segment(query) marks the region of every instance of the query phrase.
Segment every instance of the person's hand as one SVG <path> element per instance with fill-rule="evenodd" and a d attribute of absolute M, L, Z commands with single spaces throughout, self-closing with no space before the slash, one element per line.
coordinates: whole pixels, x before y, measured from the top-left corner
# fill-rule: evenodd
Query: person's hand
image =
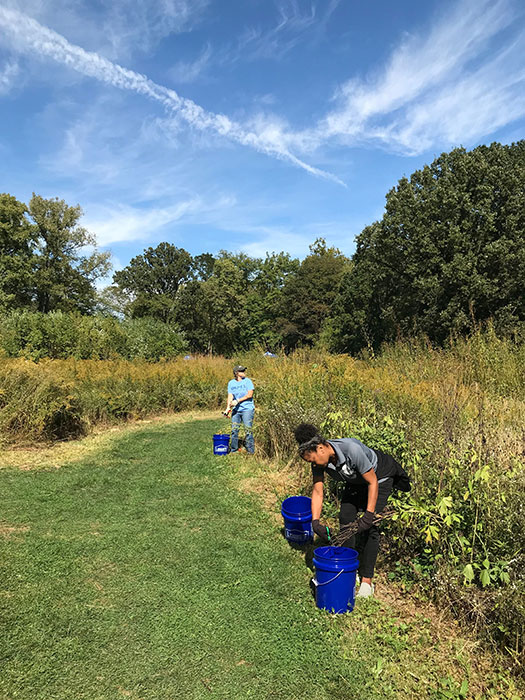
<path fill-rule="evenodd" d="M 237 400 L 233 399 L 231 403 L 231 407 L 235 407 L 239 402 Z"/>
<path fill-rule="evenodd" d="M 358 534 L 367 530 L 373 525 L 373 521 L 376 515 L 372 512 L 367 510 L 363 514 L 358 520 L 357 522 L 358 530 Z"/>
<path fill-rule="evenodd" d="M 330 530 L 327 526 L 320 523 L 319 519 L 312 520 L 312 527 L 314 531 L 324 542 L 328 543 L 331 538 L 331 534 Z"/>
<path fill-rule="evenodd" d="M 223 415 L 227 417 L 228 416 L 230 412 L 230 408 L 229 407 L 227 408 L 223 411 L 222 412 Z"/>

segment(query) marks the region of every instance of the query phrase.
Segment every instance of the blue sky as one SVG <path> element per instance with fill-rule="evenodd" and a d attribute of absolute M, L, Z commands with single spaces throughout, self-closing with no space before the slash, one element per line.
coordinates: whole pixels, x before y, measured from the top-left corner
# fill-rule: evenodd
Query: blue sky
<path fill-rule="evenodd" d="M 152 0 L 0 0 L 0 189 L 26 202 L 33 191 L 46 197 L 57 196 L 84 208 L 84 224 L 96 235 L 101 247 L 111 250 L 116 270 L 145 248 L 166 240 L 195 254 L 225 249 L 257 255 L 283 250 L 302 257 L 318 235 L 351 255 L 355 237 L 364 227 L 382 215 L 385 193 L 401 178 L 451 147 L 523 139 L 525 123 L 525 5 L 518 0 L 399 0 Z"/>

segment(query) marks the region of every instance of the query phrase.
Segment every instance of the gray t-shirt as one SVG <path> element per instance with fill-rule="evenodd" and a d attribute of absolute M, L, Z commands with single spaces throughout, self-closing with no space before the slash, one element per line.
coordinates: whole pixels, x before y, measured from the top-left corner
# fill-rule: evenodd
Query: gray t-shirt
<path fill-rule="evenodd" d="M 312 466 L 312 473 L 314 477 L 320 477 L 326 472 L 331 477 L 337 480 L 358 485 L 367 483 L 361 476 L 372 469 L 377 472 L 378 457 L 375 451 L 365 445 L 356 438 L 340 438 L 326 441 L 334 448 L 336 459 L 333 465 L 330 461 L 326 467 L 320 467 Z"/>

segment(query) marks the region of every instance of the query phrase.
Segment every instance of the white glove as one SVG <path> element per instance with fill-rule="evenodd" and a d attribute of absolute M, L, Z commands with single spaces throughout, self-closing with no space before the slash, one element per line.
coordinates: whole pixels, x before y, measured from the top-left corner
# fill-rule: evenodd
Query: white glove
<path fill-rule="evenodd" d="M 238 401 L 234 399 L 234 401 L 233 399 L 230 405 L 232 406 L 230 407 L 234 407 L 239 403 Z"/>

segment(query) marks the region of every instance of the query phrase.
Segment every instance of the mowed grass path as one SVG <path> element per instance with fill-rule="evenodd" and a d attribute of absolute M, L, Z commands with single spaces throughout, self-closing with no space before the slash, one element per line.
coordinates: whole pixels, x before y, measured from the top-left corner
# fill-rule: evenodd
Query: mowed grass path
<path fill-rule="evenodd" d="M 338 638 L 343 632 L 341 623 L 315 609 L 308 588 L 309 573 L 281 537 L 277 526 L 250 495 L 240 494 L 230 485 L 237 457 L 217 458 L 210 453 L 212 421 L 198 421 L 179 425 L 145 428 L 120 437 L 109 449 L 82 462 L 59 469 L 39 471 L 3 470 L 0 474 L 4 536 L 0 538 L 2 563 L 1 602 L 3 631 L 1 641 L 2 667 L 0 686 L 1 698 L 56 699 L 87 698 L 91 700 L 125 697 L 158 700 L 180 698 L 346 698 L 364 689 L 369 658 L 345 659 Z"/>
<path fill-rule="evenodd" d="M 238 490 L 239 475 L 250 475 L 250 464 L 260 488 L 265 469 L 245 456 L 213 457 L 210 438 L 218 424 L 215 420 L 165 420 L 78 443 L 69 443 L 81 456 L 76 463 L 64 457 L 67 445 L 45 453 L 43 469 L 30 451 L 24 458 L 31 470 L 16 469 L 16 452 L 5 456 L 6 467 L 0 470 L 0 700 L 108 700 L 243 699 L 324 700 L 421 698 L 465 700 L 460 686 L 468 678 L 469 697 L 503 700 L 522 697 L 511 678 L 462 637 L 440 637 L 437 624 L 402 600 L 400 609 L 381 599 L 360 604 L 351 615 L 332 616 L 316 609 L 308 587 L 311 574 L 300 551 L 292 550 L 281 536 L 279 521 L 264 509 L 258 496 Z"/>

